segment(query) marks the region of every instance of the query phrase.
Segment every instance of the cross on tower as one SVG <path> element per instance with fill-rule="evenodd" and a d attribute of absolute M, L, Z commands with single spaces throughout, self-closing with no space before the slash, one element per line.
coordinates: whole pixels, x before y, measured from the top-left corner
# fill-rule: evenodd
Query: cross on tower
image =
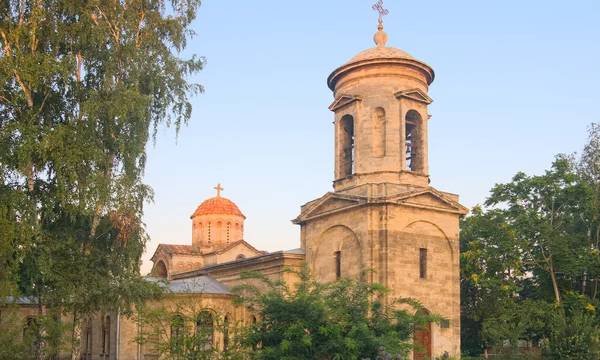
<path fill-rule="evenodd" d="M 378 12 L 379 14 L 379 23 L 381 24 L 383 21 L 383 16 L 385 16 L 389 14 L 389 10 L 384 7 L 384 5 L 383 0 L 378 0 L 372 7 L 373 10 Z"/>
<path fill-rule="evenodd" d="M 213 188 L 217 191 L 217 197 L 220 197 L 221 195 L 221 191 L 225 189 L 220 185 L 222 184 L 218 183 L 216 187 Z"/>

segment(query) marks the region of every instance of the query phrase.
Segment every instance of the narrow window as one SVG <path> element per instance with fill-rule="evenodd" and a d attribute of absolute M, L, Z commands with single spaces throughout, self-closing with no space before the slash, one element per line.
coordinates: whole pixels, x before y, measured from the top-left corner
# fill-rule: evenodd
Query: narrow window
<path fill-rule="evenodd" d="M 226 234 L 226 238 L 228 244 L 230 241 L 230 233 L 231 223 L 227 223 Z"/>
<path fill-rule="evenodd" d="M 340 159 L 341 177 L 348 177 L 355 173 L 355 144 L 354 121 L 353 117 L 349 115 L 342 116 L 340 127 L 340 149 L 341 153 L 339 157 Z"/>
<path fill-rule="evenodd" d="M 421 117 L 418 112 L 414 110 L 409 110 L 406 116 L 405 123 L 405 148 L 406 170 L 413 171 L 421 171 L 420 156 L 421 156 L 419 146 L 420 142 L 419 135 L 419 129 L 421 125 Z"/>
<path fill-rule="evenodd" d="M 91 320 L 88 320 L 85 332 L 85 351 L 84 355 L 85 359 L 91 359 L 92 355 L 92 327 Z"/>
<path fill-rule="evenodd" d="M 427 249 L 423 248 L 419 248 L 419 258 L 420 278 L 422 279 L 426 279 L 427 277 Z"/>
<path fill-rule="evenodd" d="M 335 254 L 335 267 L 336 279 L 340 279 L 341 277 L 341 251 L 336 251 Z"/>
<path fill-rule="evenodd" d="M 109 359 L 110 357 L 110 325 L 111 327 L 110 320 L 110 316 L 106 316 L 104 322 L 103 321 L 102 336 L 102 354 L 105 359 Z"/>
<path fill-rule="evenodd" d="M 225 316 L 223 324 L 223 350 L 226 351 L 228 350 L 229 340 L 229 317 L 227 316 Z"/>
<path fill-rule="evenodd" d="M 210 244 L 211 240 L 211 222 L 208 222 L 207 231 L 207 235 L 208 241 Z"/>

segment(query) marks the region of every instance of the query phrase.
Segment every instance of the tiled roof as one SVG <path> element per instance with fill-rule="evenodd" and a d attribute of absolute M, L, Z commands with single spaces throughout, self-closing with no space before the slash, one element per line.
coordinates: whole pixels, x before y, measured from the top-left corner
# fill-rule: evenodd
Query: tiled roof
<path fill-rule="evenodd" d="M 257 249 L 248 243 L 244 240 L 238 240 L 222 248 L 217 249 L 208 253 L 203 254 L 203 255 L 207 255 L 215 253 L 220 254 L 221 254 L 235 247 L 239 244 L 244 244 L 251 249 L 261 254 L 265 254 L 268 252 L 262 251 L 261 251 Z"/>
<path fill-rule="evenodd" d="M 193 255 L 198 254 L 198 253 L 194 251 L 191 245 L 181 245 L 163 244 L 159 244 L 159 248 L 158 246 L 156 253 L 160 250 L 162 250 L 168 254 L 187 255 Z"/>
<path fill-rule="evenodd" d="M 246 218 L 235 203 L 228 199 L 223 197 L 218 196 L 206 200 L 200 204 L 192 215 L 191 218 L 202 215 L 234 215 Z"/>
<path fill-rule="evenodd" d="M 156 282 L 164 285 L 164 286 L 169 293 L 178 294 L 230 294 L 228 287 L 208 275 L 200 275 L 193 277 L 173 280 L 164 282 L 164 279 L 153 277 L 145 277 L 149 281 Z"/>
<path fill-rule="evenodd" d="M 5 304 L 26 305 L 35 305 L 37 304 L 37 300 L 33 297 L 17 297 L 9 296 L 3 299 Z M 2 301 L 0 301 L 1 305 Z"/>

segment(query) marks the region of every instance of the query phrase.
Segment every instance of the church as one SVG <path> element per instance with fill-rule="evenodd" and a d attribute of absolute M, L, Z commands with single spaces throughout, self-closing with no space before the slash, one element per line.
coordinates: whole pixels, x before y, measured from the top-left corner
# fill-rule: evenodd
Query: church
<path fill-rule="evenodd" d="M 429 105 L 433 102 L 427 92 L 435 77 L 433 69 L 424 62 L 397 48 L 387 46 L 388 37 L 380 20 L 374 38 L 375 46 L 359 53 L 333 71 L 327 78 L 327 84 L 333 95 L 329 109 L 333 114 L 334 167 L 332 191 L 302 205 L 298 215 L 293 221 L 302 230 L 297 249 L 269 253 L 256 248 L 243 237 L 246 214 L 234 202 L 222 196 L 222 187 L 218 184 L 215 196 L 201 202 L 191 214 L 192 237 L 189 242 L 176 245 L 160 244 L 154 252 L 151 279 L 162 279 L 169 291 L 167 300 L 185 296 L 207 311 L 203 323 L 212 333 L 210 338 L 218 348 L 225 348 L 229 340 L 228 328 L 213 325 L 212 314 L 224 314 L 226 322 L 249 323 L 257 318 L 246 308 L 234 304 L 230 288 L 242 283 L 241 273 L 256 270 L 273 279 L 293 280 L 285 268 L 299 268 L 306 264 L 315 278 L 325 283 L 340 278 L 366 276 L 366 281 L 379 283 L 390 289 L 389 299 L 409 297 L 419 300 L 429 312 L 443 316 L 446 320 L 428 326 L 415 334 L 414 340 L 423 351 L 412 354 L 414 359 L 428 359 L 444 355 L 460 357 L 459 219 L 468 212 L 460 203 L 457 195 L 435 189 L 429 176 L 428 149 Z M 83 329 L 82 353 L 86 359 L 156 359 L 157 355 L 150 346 L 140 345 L 134 341 L 142 329 L 135 320 L 115 313 L 92 319 Z"/>
<path fill-rule="evenodd" d="M 159 245 L 152 258 L 154 265 L 151 275 L 168 279 L 171 289 L 181 289 L 184 283 L 194 283 L 203 301 L 228 310 L 233 320 L 248 321 L 252 315 L 231 305 L 227 289 L 241 283 L 240 274 L 245 271 L 259 271 L 273 278 L 291 275 L 282 272 L 284 267 L 301 267 L 305 262 L 318 281 L 330 282 L 342 277 L 358 277 L 366 273 L 370 282 L 378 282 L 390 289 L 389 298 L 413 297 L 423 303 L 428 310 L 448 319 L 415 334 L 415 341 L 422 343 L 425 354 L 414 354 L 415 359 L 440 356 L 446 352 L 453 356 L 460 356 L 459 220 L 468 210 L 459 203 L 458 195 L 437 190 L 430 185 L 428 161 L 428 129 L 430 117 L 427 106 L 433 101 L 428 95 L 428 90 L 435 77 L 431 67 L 402 50 L 386 46 L 388 38 L 381 21 L 374 36 L 375 47 L 361 52 L 333 71 L 326 80 L 333 94 L 333 101 L 329 107 L 334 117 L 335 166 L 332 191 L 301 206 L 300 213 L 293 222 L 301 227 L 301 237 L 298 249 L 269 253 L 258 250 L 244 240 L 244 214 L 233 201 L 221 196 L 221 185 L 216 186 L 216 196 L 202 202 L 191 215 L 192 236 L 191 243 L 178 245 Z M 214 340 L 224 342 L 222 334 Z"/>

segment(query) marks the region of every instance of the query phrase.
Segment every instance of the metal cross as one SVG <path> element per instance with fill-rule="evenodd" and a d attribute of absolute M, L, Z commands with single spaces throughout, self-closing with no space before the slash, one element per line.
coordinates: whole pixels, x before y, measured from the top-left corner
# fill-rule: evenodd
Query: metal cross
<path fill-rule="evenodd" d="M 373 10 L 378 12 L 379 14 L 379 23 L 382 23 L 383 19 L 383 16 L 385 16 L 389 14 L 389 10 L 384 7 L 384 5 L 383 0 L 378 0 L 372 7 Z"/>
<path fill-rule="evenodd" d="M 220 197 L 222 189 L 223 191 L 224 189 L 219 182 L 216 187 L 213 188 L 217 191 L 217 197 Z"/>

